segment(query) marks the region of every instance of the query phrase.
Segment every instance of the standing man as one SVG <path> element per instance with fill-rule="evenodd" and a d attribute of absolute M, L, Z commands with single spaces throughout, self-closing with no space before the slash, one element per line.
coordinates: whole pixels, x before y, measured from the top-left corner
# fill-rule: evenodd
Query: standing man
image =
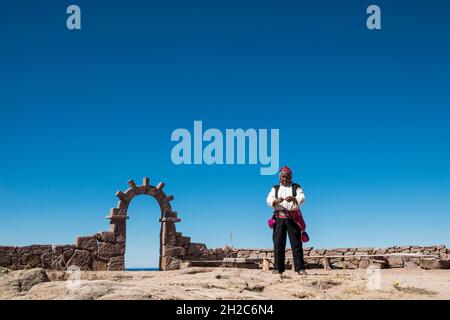
<path fill-rule="evenodd" d="M 285 165 L 280 171 L 279 180 L 281 184 L 273 186 L 267 198 L 267 204 L 275 210 L 275 225 L 273 229 L 274 255 L 274 273 L 282 274 L 285 270 L 285 259 L 286 237 L 288 234 L 292 250 L 295 270 L 298 274 L 302 275 L 306 274 L 304 267 L 303 251 L 301 239 L 301 231 L 297 224 L 292 220 L 291 216 L 298 210 L 300 205 L 304 202 L 305 198 L 304 193 L 301 186 L 292 182 L 292 171 Z"/>

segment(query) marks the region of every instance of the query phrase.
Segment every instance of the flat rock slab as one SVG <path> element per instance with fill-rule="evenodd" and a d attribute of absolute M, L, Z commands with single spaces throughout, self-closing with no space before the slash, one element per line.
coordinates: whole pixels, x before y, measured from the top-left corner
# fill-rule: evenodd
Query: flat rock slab
<path fill-rule="evenodd" d="M 63 271 L 45 271 L 41 269 L 1 272 L 0 277 L 0 299 L 97 299 L 101 300 L 118 299 L 243 299 L 251 300 L 264 299 L 431 299 L 450 299 L 450 274 L 449 270 L 397 269 L 380 269 L 381 281 L 379 288 L 368 288 L 367 284 L 371 273 L 364 269 L 344 270 L 307 270 L 308 275 L 302 276 L 288 270 L 281 276 L 268 271 L 233 268 L 208 268 L 196 267 L 182 270 L 161 272 L 157 271 L 134 272 L 113 271 L 95 272 L 91 271 L 81 272 L 79 282 L 68 281 L 73 274 Z M 48 281 L 44 275 L 48 275 Z"/>

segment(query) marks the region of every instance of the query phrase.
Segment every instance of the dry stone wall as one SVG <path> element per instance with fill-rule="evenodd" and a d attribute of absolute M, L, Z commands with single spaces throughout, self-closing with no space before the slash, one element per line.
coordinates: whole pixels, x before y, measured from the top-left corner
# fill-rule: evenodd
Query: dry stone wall
<path fill-rule="evenodd" d="M 437 245 L 433 246 L 396 246 L 385 248 L 366 247 L 352 248 L 316 249 L 312 247 L 304 247 L 304 257 L 308 268 L 323 268 L 323 260 L 322 256 L 330 256 L 329 261 L 332 268 L 344 269 L 367 268 L 369 265 L 374 264 L 382 268 L 404 268 L 445 269 L 450 269 L 450 249 L 443 245 Z M 235 249 L 225 250 L 221 248 L 217 249 L 208 249 L 203 245 L 196 244 L 183 259 L 184 266 L 208 266 L 214 261 L 223 259 L 224 257 L 237 258 L 242 258 L 242 262 L 234 266 L 251 267 L 252 263 L 246 263 L 243 261 L 254 259 L 259 261 L 259 267 L 263 267 L 261 259 L 266 258 L 274 258 L 273 249 Z M 292 252 L 290 249 L 286 251 L 286 259 L 288 267 L 293 265 Z M 219 261 L 217 261 L 217 265 L 225 265 Z M 417 255 L 425 255 L 421 258 Z"/>
<path fill-rule="evenodd" d="M 19 269 L 27 269 L 39 267 L 44 269 L 65 270 L 71 266 L 78 266 L 81 270 L 112 271 L 118 271 L 123 270 L 124 263 L 125 243 L 118 241 L 113 232 L 100 232 L 93 236 L 79 237 L 76 239 L 75 244 L 69 245 L 33 245 L 21 247 L 5 246 L 0 246 L 0 266 L 16 270 Z"/>

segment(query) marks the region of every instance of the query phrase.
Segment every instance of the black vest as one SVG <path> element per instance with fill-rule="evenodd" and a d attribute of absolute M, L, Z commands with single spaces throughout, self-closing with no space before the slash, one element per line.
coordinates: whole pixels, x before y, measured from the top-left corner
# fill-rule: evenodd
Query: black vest
<path fill-rule="evenodd" d="M 295 197 L 296 197 L 297 193 L 297 189 L 302 187 L 298 184 L 294 183 L 291 184 L 292 192 L 292 196 Z M 274 185 L 273 187 L 275 190 L 275 197 L 277 200 L 278 196 L 278 192 L 280 187 L 280 184 L 276 184 L 278 185 Z"/>

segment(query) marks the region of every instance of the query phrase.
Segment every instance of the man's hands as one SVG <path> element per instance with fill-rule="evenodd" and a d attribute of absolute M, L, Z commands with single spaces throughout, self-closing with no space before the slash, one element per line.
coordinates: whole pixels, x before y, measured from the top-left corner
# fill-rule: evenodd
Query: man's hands
<path fill-rule="evenodd" d="M 297 203 L 297 199 L 296 198 L 292 196 L 289 196 L 284 199 L 289 202 L 295 201 L 293 202 Z"/>
<path fill-rule="evenodd" d="M 285 198 L 279 198 L 274 200 L 273 205 L 273 206 L 277 205 L 281 203 L 285 200 L 289 202 L 290 202 L 294 201 L 297 205 L 297 200 L 296 198 L 292 196 L 289 196 Z"/>
<path fill-rule="evenodd" d="M 283 198 L 278 198 L 273 201 L 273 206 L 277 205 L 281 203 L 286 199 Z"/>

